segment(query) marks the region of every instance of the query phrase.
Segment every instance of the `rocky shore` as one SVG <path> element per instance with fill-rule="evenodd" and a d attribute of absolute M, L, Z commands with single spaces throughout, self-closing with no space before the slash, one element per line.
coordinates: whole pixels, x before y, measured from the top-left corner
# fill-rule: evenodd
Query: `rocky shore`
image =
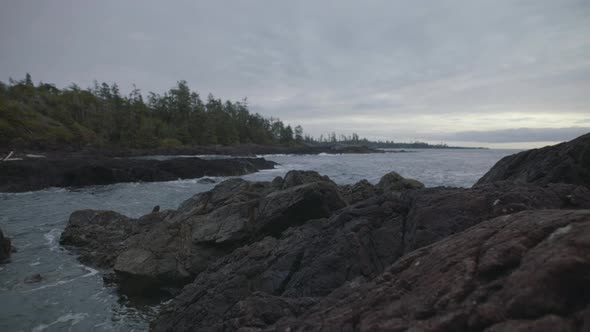
<path fill-rule="evenodd" d="M 20 192 L 37 190 L 49 187 L 80 187 L 92 185 L 103 185 L 124 182 L 149 182 L 196 178 L 207 176 L 236 176 L 255 172 L 264 169 L 273 169 L 276 163 L 260 158 L 236 158 L 213 160 L 206 160 L 198 158 L 179 158 L 161 161 L 157 160 L 145 160 L 121 158 L 32 158 L 30 159 L 0 162 L 0 192 Z"/>
<path fill-rule="evenodd" d="M 152 331 L 300 331 L 304 330 L 473 331 L 581 331 L 590 329 L 590 190 L 583 180 L 590 144 L 586 137 L 548 149 L 503 159 L 473 188 L 426 188 L 418 181 L 406 179 L 395 173 L 386 174 L 376 186 L 364 180 L 354 185 L 338 186 L 327 177 L 311 171 L 292 171 L 269 182 L 250 182 L 239 179 L 226 180 L 210 191 L 198 194 L 182 203 L 177 210 L 155 211 L 136 220 L 111 211 L 84 210 L 73 213 L 61 237 L 61 244 L 78 252 L 83 263 L 101 268 L 107 280 L 116 284 L 121 292 L 143 296 L 167 294 L 173 298 L 150 325 Z M 553 165 L 537 176 L 512 178 L 512 174 L 534 174 L 536 165 Z M 558 162 L 570 163 L 565 155 L 583 166 L 575 168 L 560 167 Z"/>
<path fill-rule="evenodd" d="M 7 156 L 10 152 L 14 152 L 11 157 L 26 159 L 30 156 L 40 156 L 52 159 L 88 159 L 121 158 L 163 155 L 164 156 L 180 156 L 219 155 L 241 157 L 255 157 L 260 155 L 277 154 L 314 155 L 323 153 L 332 154 L 386 153 L 384 151 L 360 145 L 329 144 L 317 145 L 299 144 L 285 145 L 240 144 L 228 146 L 220 145 L 175 147 L 147 149 L 105 148 L 88 147 L 80 148 L 73 148 L 69 146 L 57 146 L 52 149 L 8 148 L 0 149 L 0 158 Z M 408 152 L 403 150 L 391 152 Z"/>

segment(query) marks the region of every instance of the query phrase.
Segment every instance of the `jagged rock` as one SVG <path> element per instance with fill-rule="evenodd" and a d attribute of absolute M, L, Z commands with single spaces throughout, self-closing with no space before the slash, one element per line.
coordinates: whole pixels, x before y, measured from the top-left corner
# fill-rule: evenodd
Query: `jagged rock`
<path fill-rule="evenodd" d="M 268 329 L 275 331 L 347 331 L 351 330 L 366 331 L 384 330 L 397 331 L 586 331 L 590 326 L 590 210 L 537 210 L 520 212 L 487 221 L 456 235 L 408 254 L 386 269 L 380 276 L 369 282 L 354 282 L 348 283 L 320 301 L 305 313 L 296 317 L 286 318 Z"/>
<path fill-rule="evenodd" d="M 11 254 L 12 250 L 11 242 L 9 238 L 5 237 L 1 229 L 0 230 L 0 262 L 1 262 L 9 258 L 10 254 Z"/>
<path fill-rule="evenodd" d="M 155 331 L 218 330 L 266 326 L 288 313 L 296 314 L 345 282 L 362 276 L 369 277 L 376 276 L 382 269 L 401 255 L 401 242 L 394 240 L 400 238 L 402 222 L 400 216 L 395 213 L 394 198 L 390 196 L 382 196 L 346 209 L 337 216 L 329 219 L 317 219 L 289 229 L 279 238 L 267 237 L 260 241 L 238 249 L 214 262 L 176 297 L 172 304 L 150 328 Z M 260 303 L 256 308 L 247 309 L 247 305 Z M 262 304 L 268 298 L 270 303 Z"/>
<path fill-rule="evenodd" d="M 290 171 L 285 175 L 282 188 L 285 189 L 297 186 L 308 183 L 319 182 L 327 182 L 334 185 L 336 184 L 327 176 L 321 176 L 318 172 L 314 171 L 307 171 L 293 170 L 295 171 Z"/>
<path fill-rule="evenodd" d="M 78 211 L 73 214 L 62 236 L 61 244 L 81 247 L 81 261 L 107 268 L 112 267 L 116 273 L 121 290 L 134 293 L 150 290 L 158 291 L 158 287 L 183 285 L 207 268 L 210 263 L 239 247 L 256 241 L 268 235 L 278 236 L 286 229 L 310 219 L 326 217 L 346 204 L 339 195 L 337 187 L 329 182 L 310 182 L 280 191 L 267 182 L 250 182 L 237 178 L 222 182 L 210 191 L 198 194 L 181 204 L 178 210 L 152 213 L 135 220 L 127 218 L 113 212 L 95 211 Z"/>
<path fill-rule="evenodd" d="M 60 238 L 60 244 L 66 246 L 75 247 L 80 254 L 79 258 L 81 262 L 104 268 L 112 267 L 116 258 L 126 247 L 125 240 L 136 234 L 150 229 L 151 225 L 159 221 L 159 215 L 151 214 L 145 216 L 137 220 L 132 219 L 112 211 L 80 210 L 71 214 L 66 227 Z"/>
<path fill-rule="evenodd" d="M 590 188 L 590 134 L 586 134 L 571 141 L 552 146 L 545 147 L 540 149 L 533 149 L 505 157 L 498 162 L 474 185 L 477 186 L 501 180 L 508 180 L 514 182 L 529 183 L 533 183 L 542 185 L 550 183 L 568 183 L 582 185 Z"/>
<path fill-rule="evenodd" d="M 406 252 L 427 245 L 468 228 L 481 222 L 495 217 L 525 210 L 538 209 L 577 209 L 590 208 L 590 191 L 586 187 L 563 184 L 552 184 L 542 187 L 530 184 L 514 184 L 504 181 L 473 188 L 432 188 L 416 191 L 408 191 L 406 195 L 410 200 L 411 208 L 405 223 L 406 235 L 404 239 Z"/>
<path fill-rule="evenodd" d="M 424 188 L 424 184 L 416 180 L 412 179 L 407 179 L 395 172 L 390 172 L 382 177 L 376 186 L 379 189 L 385 191 L 393 191 L 395 192 L 410 189 L 419 189 Z"/>
<path fill-rule="evenodd" d="M 176 297 L 152 325 L 154 331 L 223 330 L 235 330 L 237 325 L 246 328 L 260 328 L 272 324 L 281 310 L 277 307 L 283 303 L 286 317 L 294 311 L 288 301 L 303 298 L 316 301 L 347 282 L 360 282 L 377 276 L 386 266 L 412 250 L 429 245 L 441 239 L 496 216 L 513 213 L 515 209 L 576 208 L 590 208 L 590 189 L 562 184 L 543 188 L 532 185 L 512 186 L 508 183 L 499 183 L 475 189 L 439 188 L 404 192 L 400 195 L 390 192 L 379 195 L 344 209 L 330 218 L 309 221 L 301 226 L 292 228 L 282 234 L 280 238 L 268 238 L 237 250 L 213 263 Z M 270 312 L 253 310 L 244 315 L 233 306 L 259 301 L 262 294 L 275 297 Z M 575 197 L 576 205 L 572 205 L 567 196 Z"/>
<path fill-rule="evenodd" d="M 343 198 L 350 204 L 355 204 L 359 202 L 363 201 L 371 197 L 375 196 L 376 192 L 375 186 L 374 186 L 366 180 L 362 180 L 352 185 L 348 185 L 340 186 L 340 192 Z"/>

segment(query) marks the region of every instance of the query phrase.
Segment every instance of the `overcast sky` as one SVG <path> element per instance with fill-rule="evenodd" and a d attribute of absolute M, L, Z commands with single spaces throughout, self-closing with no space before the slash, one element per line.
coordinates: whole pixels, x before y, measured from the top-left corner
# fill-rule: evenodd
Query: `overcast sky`
<path fill-rule="evenodd" d="M 0 80 L 20 79 L 29 71 L 35 81 L 51 82 L 63 87 L 74 81 L 85 88 L 95 80 L 118 83 L 124 91 L 134 83 L 143 91 L 163 92 L 183 78 L 204 97 L 211 91 L 217 97 L 237 100 L 247 96 L 252 109 L 265 115 L 279 117 L 286 122 L 302 125 L 307 133 L 315 135 L 331 131 L 384 139 L 458 142 L 468 145 L 529 147 L 572 138 L 590 130 L 590 0 L 397 1 L 387 0 L 284 1 L 274 0 L 242 1 L 162 1 L 0 0 Z"/>

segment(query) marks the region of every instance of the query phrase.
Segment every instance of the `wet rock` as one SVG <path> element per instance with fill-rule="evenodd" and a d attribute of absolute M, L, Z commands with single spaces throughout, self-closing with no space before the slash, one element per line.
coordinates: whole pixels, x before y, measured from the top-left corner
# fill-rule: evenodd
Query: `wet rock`
<path fill-rule="evenodd" d="M 404 190 L 415 189 L 419 189 L 424 188 L 424 184 L 416 180 L 412 179 L 408 179 L 403 177 L 395 172 L 390 172 L 382 177 L 375 187 L 383 191 L 391 191 L 396 192 Z"/>
<path fill-rule="evenodd" d="M 197 183 L 204 184 L 209 184 L 216 183 L 216 181 L 214 179 L 210 178 L 203 178 L 198 180 L 197 179 Z"/>
<path fill-rule="evenodd" d="M 0 230 L 0 262 L 1 262 L 8 259 L 12 251 L 12 249 L 11 242 L 9 238 L 5 237 L 1 229 Z"/>
<path fill-rule="evenodd" d="M 512 182 L 529 183 L 533 183 L 542 185 L 550 183 L 568 183 L 572 184 L 583 185 L 590 188 L 590 134 L 586 134 L 571 141 L 538 149 L 534 149 L 522 152 L 506 157 L 502 159 L 476 183 L 476 186 L 502 180 L 508 180 Z"/>
<path fill-rule="evenodd" d="M 43 279 L 43 278 L 40 274 L 36 273 L 38 274 L 34 274 L 25 278 L 24 281 L 25 284 L 29 284 L 40 283 Z"/>
<path fill-rule="evenodd" d="M 537 210 L 526 211 L 489 220 L 458 234 L 404 256 L 386 269 L 384 273 L 371 281 L 348 283 L 321 300 L 302 315 L 285 319 L 268 329 L 278 331 L 360 330 L 418 331 L 581 331 L 588 327 L 588 313 L 590 309 L 590 210 L 573 211 Z"/>
<path fill-rule="evenodd" d="M 152 209 L 152 213 L 156 213 L 160 211 L 160 207 L 161 206 L 157 205 Z"/>
<path fill-rule="evenodd" d="M 274 168 L 275 163 L 261 158 L 239 158 L 208 160 L 197 158 L 180 158 L 160 161 L 156 160 L 102 158 L 98 159 L 88 158 L 90 159 L 30 159 L 19 161 L 0 163 L 0 192 L 18 192 L 42 189 L 48 187 L 79 187 L 91 185 L 103 185 L 124 182 L 143 182 L 166 181 L 195 178 L 206 176 L 236 176 L 255 172 L 262 169 Z"/>

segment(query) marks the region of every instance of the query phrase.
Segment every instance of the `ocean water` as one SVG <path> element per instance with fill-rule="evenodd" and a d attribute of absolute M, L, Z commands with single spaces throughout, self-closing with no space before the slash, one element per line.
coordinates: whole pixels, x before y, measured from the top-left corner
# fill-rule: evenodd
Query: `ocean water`
<path fill-rule="evenodd" d="M 0 331 L 143 331 L 147 329 L 149 320 L 157 314 L 159 305 L 151 303 L 137 303 L 117 294 L 116 289 L 104 286 L 100 272 L 77 261 L 75 252 L 68 251 L 59 246 L 59 237 L 71 212 L 80 209 L 104 209 L 113 210 L 132 217 L 137 217 L 150 212 L 154 205 L 160 205 L 162 209 L 175 208 L 184 200 L 199 192 L 211 189 L 216 184 L 202 184 L 195 180 L 179 180 L 159 183 L 129 183 L 73 189 L 54 188 L 33 192 L 12 194 L 0 192 L 0 227 L 13 242 L 18 251 L 12 255 L 11 261 L 0 265 Z M 398 153 L 338 155 L 274 155 L 262 156 L 280 164 L 277 168 L 243 176 L 244 179 L 268 181 L 293 169 L 314 170 L 328 176 L 340 184 L 350 184 L 365 178 L 375 184 L 381 176 L 391 171 L 422 181 L 427 187 L 440 186 L 469 187 L 500 159 L 518 151 L 514 150 L 413 150 L 413 152 Z M 25 278 L 38 273 L 43 279 L 37 283 L 26 283 Z M 214 178 L 218 183 L 225 178 Z"/>

